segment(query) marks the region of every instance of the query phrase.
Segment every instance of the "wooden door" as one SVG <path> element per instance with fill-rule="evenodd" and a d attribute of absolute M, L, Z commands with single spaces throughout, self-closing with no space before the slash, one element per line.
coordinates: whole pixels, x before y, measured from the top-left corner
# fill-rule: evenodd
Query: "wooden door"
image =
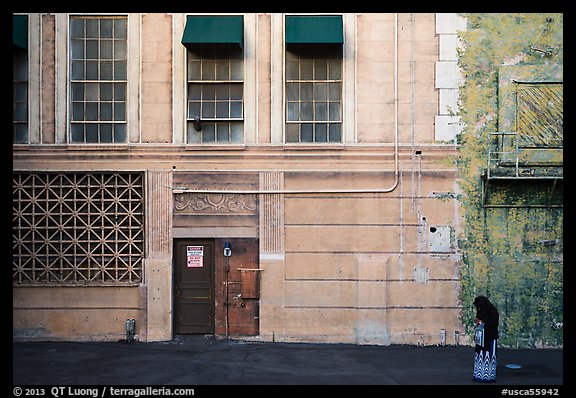
<path fill-rule="evenodd" d="M 210 334 L 214 333 L 215 322 L 214 269 L 214 241 L 209 239 L 184 239 L 175 241 L 174 254 L 175 258 L 174 265 L 174 333 L 179 334 Z"/>

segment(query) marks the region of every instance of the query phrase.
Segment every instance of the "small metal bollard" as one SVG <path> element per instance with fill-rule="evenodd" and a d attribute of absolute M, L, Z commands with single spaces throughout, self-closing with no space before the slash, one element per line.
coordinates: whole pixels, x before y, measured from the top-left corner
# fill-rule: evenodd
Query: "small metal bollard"
<path fill-rule="evenodd" d="M 456 346 L 459 346 L 459 331 L 455 331 L 454 333 L 455 343 Z"/>
<path fill-rule="evenodd" d="M 441 329 L 440 332 L 441 346 L 445 346 L 446 344 L 446 331 L 445 329 Z"/>

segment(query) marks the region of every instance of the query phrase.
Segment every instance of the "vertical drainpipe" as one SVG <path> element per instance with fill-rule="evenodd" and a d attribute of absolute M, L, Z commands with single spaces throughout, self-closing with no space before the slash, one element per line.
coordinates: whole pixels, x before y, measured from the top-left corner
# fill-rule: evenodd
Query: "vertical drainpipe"
<path fill-rule="evenodd" d="M 394 13 L 394 102 L 395 110 L 394 109 L 395 116 L 395 141 L 396 149 L 395 147 L 396 178 L 396 182 L 400 183 L 401 179 L 398 175 L 399 171 L 398 162 L 398 13 Z M 388 314 L 390 299 L 390 292 L 388 286 L 388 282 L 386 281 L 385 290 L 385 323 L 387 331 L 386 339 L 389 345 L 392 341 L 392 337 L 390 334 L 390 328 L 388 322 Z M 400 250 L 399 267 L 401 268 L 403 264 L 403 235 L 401 230 L 400 233 Z M 390 262 L 386 261 L 386 279 L 387 280 L 390 274 Z M 400 208 L 402 211 L 402 195 L 400 195 Z M 400 222 L 402 222 L 402 213 L 400 216 Z M 402 271 L 400 275 L 402 278 Z"/>
<path fill-rule="evenodd" d="M 397 19 L 399 14 L 395 13 L 394 42 L 394 91 L 395 113 L 395 132 L 397 138 L 398 136 L 398 23 Z M 400 184 L 400 219 L 399 254 L 399 278 L 403 280 L 403 253 L 404 249 L 403 232 L 403 217 L 402 190 L 401 179 L 402 173 L 400 172 L 399 182 Z"/>

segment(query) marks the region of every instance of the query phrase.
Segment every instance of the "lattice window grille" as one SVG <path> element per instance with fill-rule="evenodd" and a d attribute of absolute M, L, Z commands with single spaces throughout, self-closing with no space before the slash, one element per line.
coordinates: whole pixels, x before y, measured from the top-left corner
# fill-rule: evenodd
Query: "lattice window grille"
<path fill-rule="evenodd" d="M 13 284 L 113 284 L 137 284 L 142 281 L 144 250 L 144 218 L 143 173 L 100 173 L 96 174 L 64 173 L 13 173 Z"/>

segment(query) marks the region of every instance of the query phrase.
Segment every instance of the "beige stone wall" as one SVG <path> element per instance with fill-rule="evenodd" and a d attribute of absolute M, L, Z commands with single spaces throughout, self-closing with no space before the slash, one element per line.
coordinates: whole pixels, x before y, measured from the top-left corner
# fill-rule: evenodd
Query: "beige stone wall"
<path fill-rule="evenodd" d="M 166 340 L 172 338 L 172 240 L 179 237 L 259 237 L 261 277 L 260 340 L 338 342 L 365 344 L 439 344 L 440 329 L 446 329 L 449 345 L 458 325 L 459 260 L 455 237 L 459 234 L 454 161 L 456 147 L 434 143 L 434 119 L 440 107 L 433 69 L 439 53 L 434 14 L 371 13 L 345 16 L 344 20 L 356 37 L 344 45 L 356 57 L 345 64 L 354 70 L 353 92 L 344 100 L 353 115 L 356 141 L 345 145 L 315 146 L 284 146 L 273 141 L 279 136 L 276 110 L 283 108 L 276 71 L 281 64 L 276 14 L 258 14 L 248 19 L 254 22 L 245 28 L 245 40 L 254 40 L 255 69 L 245 80 L 246 91 L 257 95 L 244 103 L 256 105 L 254 142 L 236 148 L 196 148 L 183 146 L 174 136 L 181 116 L 174 116 L 175 103 L 183 98 L 184 85 L 175 85 L 186 66 L 173 64 L 183 51 L 171 32 L 183 30 L 183 15 L 147 13 L 130 16 L 130 23 L 139 29 L 139 36 L 130 36 L 139 44 L 130 68 L 140 64 L 138 80 L 129 82 L 129 91 L 136 93 L 129 114 L 131 145 L 110 150 L 106 145 L 79 146 L 49 145 L 14 149 L 14 168 L 36 170 L 148 170 L 145 281 L 140 287 L 78 288 L 14 287 L 14 334 L 55 339 L 115 340 L 123 337 L 125 318 L 136 318 L 140 340 Z M 184 185 L 195 186 L 200 181 L 205 187 L 257 189 L 320 190 L 391 188 L 388 193 L 323 193 L 259 195 L 256 208 L 236 216 L 218 213 L 195 214 L 174 208 L 184 196 L 173 195 L 169 188 Z M 54 114 L 55 62 L 63 45 L 54 43 L 53 17 L 44 16 L 42 58 L 42 138 L 45 145 L 55 142 L 55 136 L 66 136 L 54 127 L 67 125 L 61 114 Z M 393 141 L 397 130 L 399 139 L 397 154 Z"/>
<path fill-rule="evenodd" d="M 146 333 L 145 313 L 144 309 L 145 291 L 144 287 L 13 287 L 13 335 L 15 340 L 61 340 L 84 341 L 116 341 L 126 338 L 125 321 L 132 318 L 136 320 L 136 338 L 142 339 Z"/>
<path fill-rule="evenodd" d="M 141 79 L 142 83 L 140 96 L 141 110 L 141 143 L 172 143 L 172 48 L 170 44 L 172 40 L 172 23 L 170 15 L 157 13 L 148 13 L 141 16 L 141 44 L 142 42 L 141 63 Z"/>

